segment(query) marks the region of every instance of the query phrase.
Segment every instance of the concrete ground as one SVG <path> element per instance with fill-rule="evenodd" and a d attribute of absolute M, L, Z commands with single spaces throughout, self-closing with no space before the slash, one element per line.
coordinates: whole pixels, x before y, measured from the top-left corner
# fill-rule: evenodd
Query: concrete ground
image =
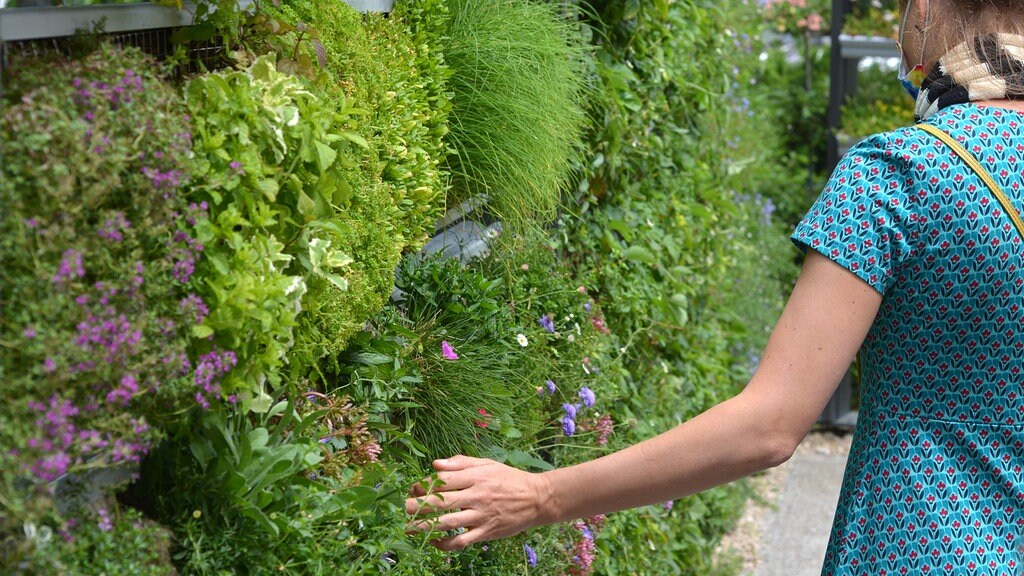
<path fill-rule="evenodd" d="M 786 465 L 789 469 L 774 510 L 769 511 L 763 520 L 760 549 L 762 560 L 754 574 L 758 576 L 819 576 L 840 489 L 846 460 L 846 453 L 825 453 L 813 450 L 801 450 Z"/>
<path fill-rule="evenodd" d="M 721 550 L 742 560 L 741 576 L 819 576 L 840 489 L 851 438 L 849 434 L 841 436 L 828 432 L 817 432 L 808 436 L 790 460 L 781 466 L 755 478 L 752 484 L 763 502 L 750 504 L 735 531 L 723 541 Z"/>

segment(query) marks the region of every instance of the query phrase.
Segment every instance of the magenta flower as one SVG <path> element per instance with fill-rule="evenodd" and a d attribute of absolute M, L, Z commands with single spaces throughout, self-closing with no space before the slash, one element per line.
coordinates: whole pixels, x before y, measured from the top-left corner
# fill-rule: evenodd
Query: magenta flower
<path fill-rule="evenodd" d="M 442 357 L 447 360 L 455 360 L 460 359 L 458 355 L 447 341 L 442 341 L 441 346 L 442 353 Z"/>

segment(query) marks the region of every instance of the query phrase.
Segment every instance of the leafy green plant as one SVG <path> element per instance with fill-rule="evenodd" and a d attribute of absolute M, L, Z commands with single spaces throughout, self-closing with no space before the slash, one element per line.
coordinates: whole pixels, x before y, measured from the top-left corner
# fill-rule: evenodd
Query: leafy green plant
<path fill-rule="evenodd" d="M 898 8 L 895 0 L 858 0 L 851 3 L 851 12 L 844 17 L 843 30 L 844 34 L 878 37 L 896 39 L 898 34 Z"/>
<path fill-rule="evenodd" d="M 490 210 L 515 228 L 551 220 L 570 179 L 570 170 L 581 149 L 580 134 L 586 119 L 583 108 L 586 91 L 585 69 L 588 56 L 576 23 L 555 4 L 513 0 L 486 2 L 454 0 L 449 2 L 449 18 L 443 33 L 444 59 L 452 73 L 447 85 L 452 92 L 451 130 L 447 139 L 453 151 L 449 163 L 453 176 L 452 204 L 471 199 L 486 199 Z"/>
<path fill-rule="evenodd" d="M 443 166 L 448 114 L 450 110 L 446 81 L 449 74 L 440 50 L 420 28 L 430 29 L 428 22 L 445 17 L 445 5 L 441 2 L 400 3 L 389 17 L 374 14 L 361 15 L 343 3 L 322 3 L 300 0 L 267 11 L 278 20 L 288 20 L 316 30 L 322 43 L 326 72 L 316 83 L 315 91 L 328 101 L 348 102 L 362 111 L 364 118 L 354 129 L 370 144 L 359 167 L 359 186 L 383 187 L 391 197 L 397 211 L 397 238 L 405 249 L 416 249 L 426 241 L 443 210 L 449 177 Z"/>
<path fill-rule="evenodd" d="M 912 125 L 914 121 L 913 103 L 901 86 L 893 80 L 894 71 L 874 65 L 861 71 L 860 83 L 865 88 L 848 97 L 841 110 L 842 122 L 839 137 L 848 141 L 855 140 L 877 133 L 889 131 L 904 126 Z"/>
<path fill-rule="evenodd" d="M 264 410 L 269 407 L 264 383 L 275 389 L 282 381 L 282 368 L 288 360 L 290 378 L 317 378 L 316 362 L 343 349 L 345 341 L 382 305 L 402 243 L 389 235 L 391 205 L 379 187 L 355 188 L 358 155 L 367 144 L 358 134 L 344 127 L 355 111 L 349 108 L 334 109 L 313 96 L 300 81 L 277 71 L 271 59 L 258 59 L 249 70 L 219 72 L 194 79 L 186 89 L 186 100 L 193 116 L 196 177 L 193 197 L 209 202 L 212 217 L 200 227 L 200 239 L 207 246 L 205 275 L 212 306 L 205 334 L 240 352 L 239 369 L 222 385 L 227 394 L 237 393 L 245 405 Z"/>

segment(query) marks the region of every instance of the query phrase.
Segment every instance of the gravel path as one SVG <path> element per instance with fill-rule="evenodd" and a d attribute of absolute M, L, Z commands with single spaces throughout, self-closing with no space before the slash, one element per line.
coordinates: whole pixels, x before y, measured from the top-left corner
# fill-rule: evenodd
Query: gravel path
<path fill-rule="evenodd" d="M 718 552 L 724 558 L 738 558 L 741 564 L 740 576 L 817 576 L 820 570 L 852 435 L 838 435 L 831 432 L 813 432 L 806 437 L 790 460 L 782 465 L 753 477 L 750 481 L 756 496 L 748 505 L 734 530 L 723 539 Z"/>

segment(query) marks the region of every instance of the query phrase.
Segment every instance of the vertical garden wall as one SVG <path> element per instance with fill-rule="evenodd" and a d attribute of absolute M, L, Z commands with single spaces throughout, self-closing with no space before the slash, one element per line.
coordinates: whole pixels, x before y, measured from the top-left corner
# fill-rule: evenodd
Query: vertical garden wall
<path fill-rule="evenodd" d="M 591 459 L 674 426 L 736 392 L 747 380 L 792 276 L 794 254 L 774 208 L 806 203 L 805 177 L 785 145 L 778 75 L 762 58 L 762 15 L 754 2 L 577 2 L 401 0 L 390 15 L 358 14 L 344 4 L 296 0 L 241 9 L 222 1 L 203 26 L 177 34 L 180 41 L 215 38 L 226 48 L 199 73 L 181 73 L 189 49 L 159 63 L 141 52 L 83 36 L 50 56 L 12 58 L 4 72 L 0 306 L 0 569 L 6 574 L 691 574 L 728 573 L 713 551 L 747 496 L 741 482 L 680 501 L 547 527 L 450 555 L 432 549 L 427 535 L 407 535 L 402 502 L 411 483 L 429 473 L 429 460 L 461 451 L 538 471 Z M 472 260 L 434 258 L 420 252 L 445 214 L 481 223 L 489 254 Z"/>

